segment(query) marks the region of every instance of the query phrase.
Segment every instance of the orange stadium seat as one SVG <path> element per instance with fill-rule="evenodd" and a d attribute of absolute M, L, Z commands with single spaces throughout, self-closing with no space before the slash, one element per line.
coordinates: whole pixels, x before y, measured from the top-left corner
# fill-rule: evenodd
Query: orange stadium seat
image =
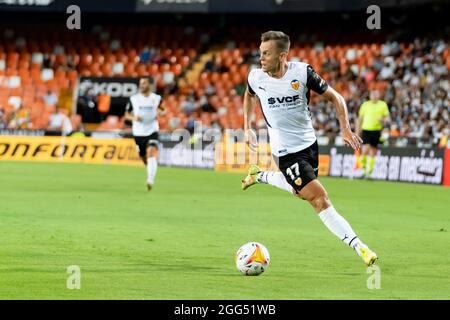
<path fill-rule="evenodd" d="M 78 72 L 75 70 L 70 70 L 67 72 L 67 76 L 70 81 L 71 81 L 71 82 L 73 86 L 76 82 L 78 77 Z"/>
<path fill-rule="evenodd" d="M 148 72 L 150 75 L 154 75 L 157 74 L 159 70 L 159 66 L 156 64 L 150 64 L 149 66 L 148 64 L 147 70 L 148 68 Z"/>
<path fill-rule="evenodd" d="M 183 67 L 187 67 L 189 65 L 190 61 L 190 60 L 189 56 L 185 55 L 186 56 L 182 56 L 180 63 Z"/>
<path fill-rule="evenodd" d="M 89 65 L 89 71 L 92 77 L 93 76 L 98 77 L 102 76 L 102 73 L 100 69 L 100 64 L 96 62 L 94 62 Z"/>
<path fill-rule="evenodd" d="M 84 77 L 88 77 L 92 76 L 92 75 L 89 69 L 87 68 L 85 68 L 80 71 L 80 75 Z"/>
<path fill-rule="evenodd" d="M 116 57 L 113 53 L 109 52 L 107 53 L 105 53 L 104 58 L 104 63 L 113 64 L 115 61 L 116 63 Z"/>
<path fill-rule="evenodd" d="M 63 66 L 67 65 L 67 55 L 65 54 L 57 54 L 55 58 L 55 67 Z"/>
<path fill-rule="evenodd" d="M 92 62 L 92 58 L 93 59 L 91 54 L 82 54 L 80 57 L 80 65 L 81 67 L 85 66 L 89 66 Z"/>
<path fill-rule="evenodd" d="M 18 70 L 15 68 L 7 68 L 5 74 L 5 76 L 9 77 L 13 76 L 17 76 L 18 74 Z"/>
<path fill-rule="evenodd" d="M 124 71 L 126 76 L 136 77 L 137 75 L 137 73 L 135 69 L 136 67 L 134 63 L 128 63 L 125 67 L 125 71 Z"/>
<path fill-rule="evenodd" d="M 176 64 L 172 65 L 172 66 L 170 70 L 176 75 L 174 76 L 180 76 L 183 71 L 183 68 L 181 64 Z"/>
<path fill-rule="evenodd" d="M 147 69 L 147 66 L 144 64 L 139 63 L 137 66 L 136 71 L 139 77 L 140 76 L 145 76 L 149 75 L 149 73 Z"/>

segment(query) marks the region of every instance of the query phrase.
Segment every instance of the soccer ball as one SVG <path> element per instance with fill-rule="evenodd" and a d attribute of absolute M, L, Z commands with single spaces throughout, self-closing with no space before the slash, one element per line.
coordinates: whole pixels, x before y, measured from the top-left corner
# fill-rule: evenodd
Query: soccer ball
<path fill-rule="evenodd" d="M 265 246 L 257 242 L 249 242 L 240 247 L 237 252 L 235 257 L 236 267 L 242 274 L 250 276 L 260 275 L 262 273 L 266 270 L 269 264 L 270 260 L 269 252 Z"/>

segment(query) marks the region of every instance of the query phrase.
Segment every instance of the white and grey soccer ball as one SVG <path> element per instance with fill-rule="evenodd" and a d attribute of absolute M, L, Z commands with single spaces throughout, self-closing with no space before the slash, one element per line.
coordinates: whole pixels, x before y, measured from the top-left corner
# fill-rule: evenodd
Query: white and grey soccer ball
<path fill-rule="evenodd" d="M 259 275 L 266 271 L 270 261 L 270 257 L 269 252 L 265 246 L 260 243 L 256 242 L 249 242 L 240 247 L 237 252 L 235 257 L 236 267 L 241 273 L 245 275 L 252 276 Z"/>

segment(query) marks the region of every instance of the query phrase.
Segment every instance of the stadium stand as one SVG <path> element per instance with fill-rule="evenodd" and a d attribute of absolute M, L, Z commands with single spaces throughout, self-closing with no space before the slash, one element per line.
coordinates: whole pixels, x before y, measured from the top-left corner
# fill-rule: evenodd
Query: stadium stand
<path fill-rule="evenodd" d="M 225 37 L 216 37 L 219 32 L 215 27 L 107 26 L 95 26 L 87 32 L 57 32 L 52 24 L 34 26 L 2 25 L 0 37 L 0 128 L 19 129 L 48 129 L 50 117 L 57 104 L 69 116 L 74 130 L 82 128 L 81 118 L 72 107 L 79 76 L 112 77 L 138 77 L 151 75 L 155 77 L 158 91 L 163 94 L 167 115 L 160 120 L 161 129 L 170 131 L 179 128 L 191 128 L 193 121 L 202 121 L 204 127 L 230 128 L 237 129 L 243 126 L 242 95 L 245 89 L 247 75 L 250 69 L 258 66 L 258 40 L 254 38 L 265 29 L 230 27 Z M 397 41 L 381 34 L 367 40 L 357 33 L 346 35 L 345 39 L 338 34 L 331 34 L 316 28 L 314 32 L 306 30 L 292 34 L 292 45 L 290 59 L 309 62 L 334 87 L 342 93 L 348 104 L 351 120 L 355 119 L 359 106 L 366 99 L 370 88 L 380 88 L 392 112 L 393 121 L 383 134 L 385 139 L 399 145 L 411 144 L 436 145 L 449 135 L 450 106 L 449 89 L 450 50 L 447 38 L 417 38 L 407 41 Z M 339 130 L 336 114 L 330 104 L 320 101 L 316 95 L 311 95 L 311 108 L 317 133 L 333 141 Z M 96 99 L 103 121 L 95 130 L 127 130 L 124 121 L 115 115 L 109 115 L 109 97 L 102 96 Z M 264 127 L 264 118 L 258 109 L 255 121 L 258 127 Z"/>

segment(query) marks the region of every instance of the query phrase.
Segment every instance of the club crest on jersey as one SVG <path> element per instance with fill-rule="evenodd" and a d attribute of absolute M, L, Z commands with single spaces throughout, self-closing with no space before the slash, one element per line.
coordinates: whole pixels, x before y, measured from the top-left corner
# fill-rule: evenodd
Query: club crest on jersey
<path fill-rule="evenodd" d="M 295 79 L 291 81 L 291 87 L 295 90 L 297 91 L 300 87 L 300 84 L 298 80 L 296 79 Z"/>

